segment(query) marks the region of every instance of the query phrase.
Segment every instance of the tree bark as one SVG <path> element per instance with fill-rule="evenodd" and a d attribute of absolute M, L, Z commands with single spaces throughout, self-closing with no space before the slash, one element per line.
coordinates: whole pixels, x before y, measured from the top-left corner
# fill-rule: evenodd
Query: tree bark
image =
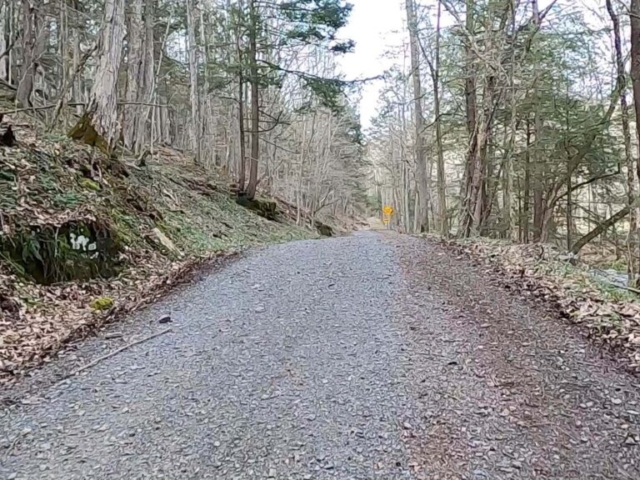
<path fill-rule="evenodd" d="M 105 6 L 104 21 L 100 36 L 98 50 L 98 64 L 86 114 L 69 134 L 72 138 L 81 139 L 87 143 L 109 150 L 114 147 L 119 138 L 120 132 L 117 109 L 117 90 L 118 74 L 122 58 L 123 43 L 125 34 L 125 0 L 105 0 Z"/>
<path fill-rule="evenodd" d="M 549 205 L 546 205 L 544 195 L 545 167 L 543 151 L 543 125 L 542 114 L 540 110 L 540 96 L 536 88 L 536 97 L 534 113 L 534 136 L 535 140 L 534 147 L 533 178 L 533 242 L 546 242 L 546 223 L 544 218 Z M 531 0 L 533 15 L 533 21 L 535 28 L 539 29 L 541 23 L 538 4 L 538 0 Z M 538 76 L 536 72 L 536 77 L 534 81 L 534 86 L 537 84 Z"/>
<path fill-rule="evenodd" d="M 35 0 L 22 0 L 22 20 L 23 24 L 22 41 L 22 66 L 16 96 L 17 103 L 25 108 L 31 106 L 31 96 L 35 81 L 36 65 L 38 54 L 36 50 L 38 42 L 39 18 L 38 9 Z"/>
<path fill-rule="evenodd" d="M 123 122 L 122 123 L 124 144 L 126 148 L 133 150 L 136 137 L 137 116 L 143 107 L 135 104 L 141 101 L 141 97 L 140 93 L 142 89 L 143 77 L 142 73 L 144 66 L 144 36 L 145 32 L 144 27 L 144 0 L 134 0 L 128 20 L 128 29 L 127 88 L 125 97 L 128 104 L 124 108 Z"/>
<path fill-rule="evenodd" d="M 475 212 L 474 197 L 474 181 L 477 177 L 478 160 L 477 101 L 476 91 L 477 87 L 476 70 L 474 63 L 474 55 L 472 50 L 471 41 L 475 34 L 474 17 L 475 0 L 466 0 L 466 21 L 465 25 L 467 38 L 465 42 L 465 68 L 466 72 L 465 85 L 465 101 L 467 130 L 469 137 L 465 173 L 465 185 L 462 203 L 460 236 L 466 237 L 470 236 L 473 226 L 473 217 Z"/>
<path fill-rule="evenodd" d="M 0 52 L 5 52 L 11 40 L 8 17 L 7 0 L 2 0 L 0 3 Z M 9 82 L 7 64 L 8 56 L 0 59 L 0 78 Z"/>
<path fill-rule="evenodd" d="M 527 116 L 526 125 L 526 139 L 525 164 L 523 196 L 522 205 L 523 203 L 522 216 L 521 220 L 523 236 L 522 240 L 526 245 L 530 240 L 530 198 L 531 194 L 530 187 L 530 176 L 531 169 L 530 165 L 531 129 L 530 120 Z"/>
<path fill-rule="evenodd" d="M 449 228 L 447 215 L 446 184 L 445 165 L 443 148 L 442 129 L 440 101 L 440 51 L 442 5 L 440 0 L 438 0 L 437 5 L 436 37 L 434 70 L 433 74 L 434 102 L 434 108 L 436 128 L 437 160 L 437 184 L 439 204 L 440 228 L 441 233 L 446 239 L 449 235 Z"/>
<path fill-rule="evenodd" d="M 258 12 L 257 11 L 256 0 L 250 0 L 250 22 L 249 35 L 250 44 L 249 59 L 250 75 L 251 97 L 251 147 L 249 177 L 246 195 L 249 200 L 253 200 L 256 194 L 258 178 L 258 166 L 260 150 L 260 137 L 259 84 L 257 58 Z"/>
<path fill-rule="evenodd" d="M 200 162 L 201 158 L 199 135 L 199 102 L 198 79 L 198 48 L 196 40 L 197 6 L 197 0 L 187 0 L 186 4 L 187 10 L 187 30 L 189 58 L 190 86 L 190 99 L 191 121 L 190 129 L 191 133 L 191 148 L 195 155 L 196 162 Z"/>
<path fill-rule="evenodd" d="M 244 58 L 242 48 L 242 37 L 240 25 L 240 19 L 238 18 L 235 25 L 235 34 L 236 60 L 239 66 L 237 79 L 238 83 L 238 103 L 237 107 L 238 121 L 238 140 L 239 144 L 238 171 L 238 186 L 239 192 L 244 193 L 246 182 L 246 156 L 245 123 L 245 79 L 243 63 Z M 238 8 L 238 16 L 243 10 L 244 6 L 244 2 L 240 0 Z"/>
<path fill-rule="evenodd" d="M 631 72 L 636 118 L 640 118 L 640 83 L 640 0 L 632 0 L 630 6 L 631 40 Z M 631 149 L 629 127 L 629 115 L 626 103 L 626 96 L 623 91 L 621 96 L 622 108 L 623 130 L 626 123 L 625 142 L 625 152 L 627 163 L 628 175 L 627 179 L 629 200 L 630 205 L 636 196 L 633 170 L 640 181 L 640 160 L 635 162 L 635 170 Z M 629 275 L 630 285 L 637 287 L 639 282 L 640 268 L 640 225 L 636 216 L 637 212 L 633 212 L 630 228 L 631 247 L 631 256 L 632 260 L 629 264 Z M 636 120 L 637 138 L 640 140 L 640 122 Z M 624 65 L 622 62 L 622 72 L 620 72 L 620 62 L 618 62 L 618 69 L 619 75 L 624 75 Z M 617 37 L 620 37 L 619 22 L 616 30 L 614 21 L 614 34 L 617 30 Z M 616 40 L 616 57 L 619 46 Z"/>
<path fill-rule="evenodd" d="M 155 11 L 157 5 L 156 0 L 146 0 L 145 7 L 145 16 L 144 29 L 145 35 L 143 45 L 143 58 L 142 67 L 140 72 L 141 84 L 141 90 L 139 94 L 140 101 L 144 103 L 152 103 L 154 97 L 155 83 L 155 38 L 154 33 Z M 134 151 L 137 154 L 143 151 L 146 145 L 151 143 L 151 133 L 147 125 L 152 106 L 143 105 L 140 110 L 136 119 Z"/>
<path fill-rule="evenodd" d="M 581 249 L 594 239 L 604 233 L 610 228 L 627 216 L 633 208 L 637 208 L 639 202 L 635 201 L 633 205 L 628 205 L 611 216 L 604 221 L 600 223 L 588 233 L 575 242 L 571 248 L 571 253 L 577 255 Z"/>
<path fill-rule="evenodd" d="M 418 30 L 417 18 L 415 8 L 414 0 L 406 0 L 406 9 L 410 38 L 410 50 L 412 73 L 414 104 L 415 142 L 416 178 L 418 187 L 419 203 L 419 209 L 416 213 L 416 225 L 418 231 L 429 231 L 428 212 L 429 188 L 428 182 L 425 147 L 424 144 L 424 121 L 422 105 L 423 97 L 420 72 L 420 64 Z"/>

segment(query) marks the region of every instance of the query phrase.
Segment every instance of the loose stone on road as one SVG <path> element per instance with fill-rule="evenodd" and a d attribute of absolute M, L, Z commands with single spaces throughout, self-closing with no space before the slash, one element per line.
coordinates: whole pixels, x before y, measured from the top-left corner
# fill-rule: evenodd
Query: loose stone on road
<path fill-rule="evenodd" d="M 38 391 L 5 408 L 0 417 L 0 478 L 25 479 L 143 478 L 298 479 L 363 479 L 640 478 L 640 397 L 637 379 L 621 371 L 556 317 L 492 284 L 480 269 L 422 240 L 385 233 L 364 232 L 349 237 L 283 244 L 257 251 L 164 300 L 117 328 L 124 338 L 148 335 L 166 328 L 156 320 L 170 312 L 172 332 L 134 346 L 59 384 L 45 385 L 57 372 L 56 362 L 34 375 Z M 74 354 L 89 361 L 105 354 L 104 339 L 82 343 Z"/>

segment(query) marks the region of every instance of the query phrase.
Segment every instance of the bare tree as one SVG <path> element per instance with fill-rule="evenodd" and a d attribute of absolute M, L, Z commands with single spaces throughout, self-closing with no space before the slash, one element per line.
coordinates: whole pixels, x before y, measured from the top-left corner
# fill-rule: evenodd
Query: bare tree
<path fill-rule="evenodd" d="M 415 143 L 415 153 L 419 202 L 419 209 L 415 217 L 417 231 L 429 231 L 429 225 L 428 214 L 429 206 L 429 190 L 427 172 L 427 166 L 426 153 L 424 143 L 424 120 L 422 104 L 423 100 L 423 94 L 422 90 L 417 16 L 415 7 L 414 0 L 406 0 L 406 7 L 407 19 L 410 37 L 411 67 L 412 71 L 414 103 Z"/>
<path fill-rule="evenodd" d="M 189 64 L 190 92 L 190 100 L 191 122 L 190 126 L 191 138 L 191 147 L 196 156 L 196 161 L 200 162 L 201 158 L 199 135 L 200 116 L 199 111 L 198 66 L 199 59 L 196 32 L 196 24 L 199 16 L 197 12 L 197 0 L 187 0 L 186 4 L 187 10 L 187 21 Z"/>

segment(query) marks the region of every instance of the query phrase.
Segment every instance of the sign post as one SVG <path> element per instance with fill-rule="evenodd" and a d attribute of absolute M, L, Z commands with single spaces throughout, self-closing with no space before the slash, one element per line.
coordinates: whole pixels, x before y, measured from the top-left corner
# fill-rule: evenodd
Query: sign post
<path fill-rule="evenodd" d="M 393 207 L 388 205 L 387 205 L 382 208 L 383 217 L 383 224 L 389 228 L 390 223 L 395 211 Z"/>

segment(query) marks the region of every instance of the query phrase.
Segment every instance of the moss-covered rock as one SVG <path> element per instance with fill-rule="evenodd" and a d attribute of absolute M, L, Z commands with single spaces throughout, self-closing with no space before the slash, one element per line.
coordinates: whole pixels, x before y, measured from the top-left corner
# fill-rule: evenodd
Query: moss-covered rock
<path fill-rule="evenodd" d="M 330 226 L 320 222 L 316 221 L 316 228 L 319 234 L 323 236 L 329 237 L 333 236 L 333 228 Z"/>
<path fill-rule="evenodd" d="M 102 297 L 93 301 L 90 306 L 93 309 L 100 312 L 110 310 L 114 305 L 114 300 L 109 297 Z"/>
<path fill-rule="evenodd" d="M 276 202 L 267 200 L 249 199 L 243 194 L 239 194 L 236 200 L 238 204 L 248 209 L 269 220 L 273 221 L 277 220 L 277 206 Z"/>
<path fill-rule="evenodd" d="M 72 280 L 86 280 L 97 277 L 108 278 L 117 274 L 119 270 L 119 252 L 121 248 L 118 239 L 109 226 L 97 222 L 76 220 L 60 225 L 42 225 L 22 227 L 10 236 L 0 237 L 0 255 L 7 261 L 17 275 L 26 277 L 40 284 L 49 284 Z"/>

